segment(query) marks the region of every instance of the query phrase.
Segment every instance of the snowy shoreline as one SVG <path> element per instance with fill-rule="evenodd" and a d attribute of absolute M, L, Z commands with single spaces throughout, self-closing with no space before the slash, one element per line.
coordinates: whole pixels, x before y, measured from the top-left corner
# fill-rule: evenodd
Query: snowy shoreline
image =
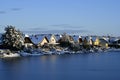
<path fill-rule="evenodd" d="M 74 51 L 65 50 L 57 51 L 58 50 L 52 51 L 46 51 L 36 50 L 32 50 L 32 52 L 30 53 L 22 51 L 21 52 L 19 51 L 15 53 L 16 52 L 12 52 L 8 50 L 2 49 L 0 49 L 0 58 L 6 58 L 11 57 L 9 58 L 16 57 L 22 57 L 35 56 L 48 55 L 56 55 L 69 54 L 85 54 L 94 53 L 92 54 L 97 53 L 99 53 L 104 52 L 102 53 L 107 52 L 120 52 L 120 49 L 110 48 L 111 49 L 106 49 L 104 50 L 100 49 L 96 50 L 90 49 L 92 50 L 88 50 Z"/>

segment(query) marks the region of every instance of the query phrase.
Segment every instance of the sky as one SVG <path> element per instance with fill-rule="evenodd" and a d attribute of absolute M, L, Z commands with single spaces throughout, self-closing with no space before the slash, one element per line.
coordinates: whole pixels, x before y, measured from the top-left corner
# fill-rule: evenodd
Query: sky
<path fill-rule="evenodd" d="M 0 0 L 0 32 L 4 32 L 4 28 L 8 25 L 10 25 L 14 26 L 18 29 L 24 32 L 33 33 L 31 32 L 46 33 L 60 33 L 65 32 L 73 34 L 90 35 L 107 35 L 120 36 L 120 0 Z"/>

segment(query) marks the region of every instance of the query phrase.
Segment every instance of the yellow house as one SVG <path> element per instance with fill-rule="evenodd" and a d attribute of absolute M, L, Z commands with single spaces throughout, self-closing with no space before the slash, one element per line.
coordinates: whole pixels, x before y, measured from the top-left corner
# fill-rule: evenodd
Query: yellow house
<path fill-rule="evenodd" d="M 99 46 L 100 42 L 99 38 L 97 37 L 94 43 L 95 46 Z"/>
<path fill-rule="evenodd" d="M 94 43 L 95 46 L 103 47 L 104 48 L 108 48 L 108 42 L 102 38 L 99 38 L 97 37 Z"/>

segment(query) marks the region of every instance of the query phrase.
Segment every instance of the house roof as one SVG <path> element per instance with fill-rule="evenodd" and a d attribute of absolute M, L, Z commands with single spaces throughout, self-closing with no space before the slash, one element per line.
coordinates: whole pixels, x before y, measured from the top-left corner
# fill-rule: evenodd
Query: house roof
<path fill-rule="evenodd" d="M 60 35 L 56 34 L 58 35 L 55 35 L 57 41 L 60 40 L 61 36 L 60 38 Z"/>
<path fill-rule="evenodd" d="M 48 39 L 43 35 L 33 35 L 31 36 L 30 37 L 31 41 L 35 44 L 36 44 L 40 43 L 43 39 L 44 38 Z"/>
<path fill-rule="evenodd" d="M 77 35 L 73 35 L 75 36 L 72 36 L 75 42 L 77 42 L 79 38 L 79 36 Z"/>
<path fill-rule="evenodd" d="M 52 35 L 53 34 L 45 34 L 42 36 L 46 36 L 48 40 L 49 42 L 50 40 L 50 39 Z"/>
<path fill-rule="evenodd" d="M 25 37 L 24 39 L 24 43 L 30 43 L 35 44 L 31 41 L 30 37 Z"/>
<path fill-rule="evenodd" d="M 95 43 L 95 41 L 97 37 L 98 36 L 92 36 L 92 39 Z"/>
<path fill-rule="evenodd" d="M 109 39 L 111 43 L 116 41 L 119 40 L 115 37 L 110 37 L 110 39 Z"/>
<path fill-rule="evenodd" d="M 109 43 L 104 39 L 100 38 L 100 40 L 99 38 L 100 42 L 105 43 Z"/>
<path fill-rule="evenodd" d="M 25 34 L 24 37 L 29 37 L 29 35 Z"/>

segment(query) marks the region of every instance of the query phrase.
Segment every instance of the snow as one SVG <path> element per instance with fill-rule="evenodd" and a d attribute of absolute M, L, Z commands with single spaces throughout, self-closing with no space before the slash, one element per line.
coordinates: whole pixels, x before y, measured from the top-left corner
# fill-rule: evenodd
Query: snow
<path fill-rule="evenodd" d="M 92 39 L 95 43 L 95 41 L 97 37 L 96 36 L 92 36 Z"/>
<path fill-rule="evenodd" d="M 35 44 L 37 44 L 41 42 L 45 36 L 43 35 L 34 35 L 30 36 L 31 41 Z"/>
<path fill-rule="evenodd" d="M 11 58 L 16 57 L 20 57 L 20 54 L 18 53 L 8 53 L 10 54 L 4 53 L 3 56 L 5 58 Z"/>
<path fill-rule="evenodd" d="M 25 34 L 25 37 L 29 37 L 29 35 Z"/>
<path fill-rule="evenodd" d="M 55 35 L 57 41 L 62 37 L 59 35 Z"/>
<path fill-rule="evenodd" d="M 50 39 L 52 35 L 53 34 L 46 34 L 45 33 L 44 37 L 45 35 L 50 42 Z"/>
<path fill-rule="evenodd" d="M 73 35 L 75 36 L 72 36 L 75 42 L 78 42 L 79 36 L 77 35 Z"/>

